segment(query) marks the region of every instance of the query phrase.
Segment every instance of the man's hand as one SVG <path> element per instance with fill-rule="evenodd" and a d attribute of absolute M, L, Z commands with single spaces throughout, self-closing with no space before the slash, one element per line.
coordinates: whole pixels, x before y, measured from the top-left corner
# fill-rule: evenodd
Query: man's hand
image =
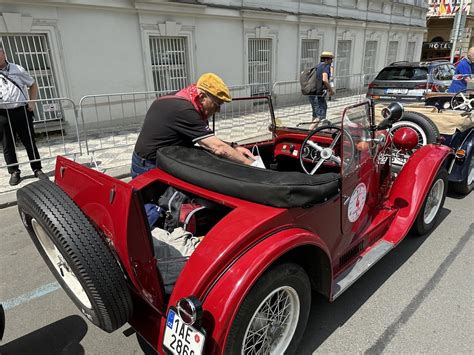
<path fill-rule="evenodd" d="M 33 102 L 28 102 L 27 105 L 27 110 L 31 112 L 33 112 L 35 108 L 35 103 Z"/>
<path fill-rule="evenodd" d="M 253 160 L 256 160 L 256 157 L 252 154 L 250 150 L 246 148 L 241 146 L 238 146 L 234 148 L 234 149 L 241 153 L 246 157 Z"/>

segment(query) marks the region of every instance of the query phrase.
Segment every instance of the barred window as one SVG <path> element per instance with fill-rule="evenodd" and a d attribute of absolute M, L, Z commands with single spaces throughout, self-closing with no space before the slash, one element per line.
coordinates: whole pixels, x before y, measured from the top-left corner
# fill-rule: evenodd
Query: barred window
<path fill-rule="evenodd" d="M 149 41 L 150 47 L 151 58 L 154 87 L 155 91 L 162 91 L 167 92 L 180 90 L 190 84 L 189 56 L 187 38 L 185 37 L 150 37 Z"/>
<path fill-rule="evenodd" d="M 319 63 L 319 57 L 318 59 L 319 51 L 319 40 L 315 39 L 303 39 L 301 45 L 301 53 L 300 72 L 304 70 L 312 67 Z"/>
<path fill-rule="evenodd" d="M 47 105 L 47 99 L 56 98 L 59 96 L 55 74 L 51 57 L 51 52 L 48 39 L 46 34 L 10 35 L 1 35 L 0 37 L 0 45 L 4 50 L 8 61 L 21 66 L 27 70 L 31 76 L 33 76 L 38 86 L 38 99 L 43 100 L 41 104 L 36 105 L 37 109 L 37 115 L 35 115 L 35 120 L 51 120 L 63 118 L 61 110 L 55 108 L 51 109 L 51 105 Z"/>
<path fill-rule="evenodd" d="M 407 61 L 412 62 L 414 59 L 414 54 L 415 50 L 416 42 L 408 42 L 407 49 L 407 56 L 406 54 Z"/>
<path fill-rule="evenodd" d="M 399 42 L 397 41 L 390 41 L 388 45 L 387 65 L 388 65 L 396 61 L 397 59 L 398 48 Z"/>
<path fill-rule="evenodd" d="M 373 74 L 375 71 L 376 56 L 377 48 L 377 41 L 367 41 L 366 44 L 364 60 L 364 74 Z M 368 84 L 371 78 L 367 75 L 365 75 L 364 78 L 364 84 Z"/>
<path fill-rule="evenodd" d="M 337 89 L 345 89 L 349 87 L 349 80 L 351 56 L 351 52 L 352 40 L 339 40 L 337 44 L 336 67 L 335 69 L 337 74 L 337 79 L 335 83 Z"/>
<path fill-rule="evenodd" d="M 251 95 L 265 94 L 270 92 L 272 79 L 271 74 L 273 62 L 272 57 L 272 39 L 257 39 L 253 38 L 248 40 L 248 80 L 251 87 Z"/>

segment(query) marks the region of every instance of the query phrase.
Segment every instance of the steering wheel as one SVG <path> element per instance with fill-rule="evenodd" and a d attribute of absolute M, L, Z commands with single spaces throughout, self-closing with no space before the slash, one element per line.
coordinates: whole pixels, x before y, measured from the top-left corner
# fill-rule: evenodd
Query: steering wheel
<path fill-rule="evenodd" d="M 344 161 L 333 151 L 336 145 L 340 140 L 342 135 L 341 128 L 330 125 L 319 127 L 310 132 L 304 140 L 299 150 L 299 158 L 301 166 L 304 172 L 309 175 L 314 175 L 324 162 L 331 161 L 340 167 L 342 163 L 346 169 L 352 164 L 354 157 L 354 144 L 351 135 L 345 129 L 343 132 L 350 144 L 351 148 L 350 161 Z M 311 140 L 314 135 L 325 130 L 326 134 L 332 137 L 332 141 L 328 147 L 323 147 Z M 309 147 L 315 150 L 316 154 L 312 159 L 310 155 L 303 157 L 303 154 L 305 147 Z M 306 170 L 304 159 L 311 159 L 314 166 L 310 171 Z"/>
<path fill-rule="evenodd" d="M 457 93 L 452 97 L 451 102 L 451 108 L 454 110 L 463 110 L 467 112 L 471 112 L 474 108 L 474 98 L 470 98 L 470 95 L 469 95 L 467 90 L 464 90 Z"/>

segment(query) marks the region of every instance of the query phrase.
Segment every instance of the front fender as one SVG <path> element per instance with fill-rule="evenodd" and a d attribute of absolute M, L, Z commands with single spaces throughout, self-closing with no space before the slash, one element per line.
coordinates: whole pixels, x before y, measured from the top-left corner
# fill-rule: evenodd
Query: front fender
<path fill-rule="evenodd" d="M 474 129 L 472 129 L 463 137 L 460 145 L 455 147 L 453 146 L 454 149 L 462 149 L 466 152 L 464 158 L 459 159 L 454 157 L 453 165 L 448 178 L 450 182 L 460 182 L 466 179 L 470 171 L 470 163 L 474 153 Z"/>
<path fill-rule="evenodd" d="M 384 239 L 396 244 L 404 238 L 413 224 L 420 210 L 433 181 L 438 171 L 444 163 L 445 159 L 452 154 L 452 150 L 446 146 L 429 144 L 418 149 L 410 158 L 403 168 L 393 184 L 388 198 L 386 204 L 387 208 L 397 209 L 398 211 L 392 223 L 389 231 Z"/>
<path fill-rule="evenodd" d="M 209 337 L 213 341 L 208 343 L 206 353 L 215 354 L 223 354 L 227 335 L 242 302 L 260 276 L 278 259 L 288 252 L 302 246 L 315 247 L 323 251 L 327 258 L 330 259 L 328 250 L 320 238 L 303 229 L 288 229 L 272 235 L 250 249 L 235 262 L 222 276 L 206 296 L 203 303 L 204 315 L 204 322 Z"/>

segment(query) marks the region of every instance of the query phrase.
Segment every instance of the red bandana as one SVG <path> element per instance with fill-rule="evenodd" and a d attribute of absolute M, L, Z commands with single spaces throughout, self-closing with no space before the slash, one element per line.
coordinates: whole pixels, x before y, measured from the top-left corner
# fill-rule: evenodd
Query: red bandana
<path fill-rule="evenodd" d="M 175 96 L 178 96 L 184 98 L 192 103 L 195 109 L 200 113 L 204 120 L 208 117 L 204 114 L 204 110 L 202 105 L 199 99 L 199 93 L 197 88 L 195 84 L 193 84 L 189 86 L 176 93 Z"/>

